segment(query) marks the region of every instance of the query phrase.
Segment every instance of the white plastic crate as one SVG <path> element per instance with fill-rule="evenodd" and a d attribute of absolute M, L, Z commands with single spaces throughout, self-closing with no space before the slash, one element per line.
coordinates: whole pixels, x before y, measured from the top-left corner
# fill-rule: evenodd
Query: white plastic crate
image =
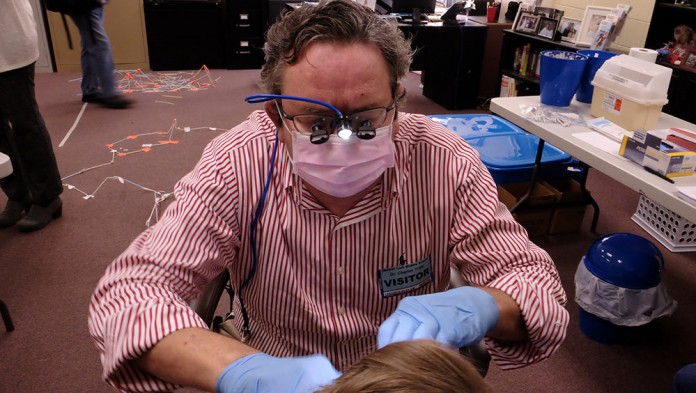
<path fill-rule="evenodd" d="M 641 194 L 636 211 L 631 219 L 648 232 L 669 250 L 673 252 L 687 252 L 696 251 L 696 224 L 689 221 Z"/>

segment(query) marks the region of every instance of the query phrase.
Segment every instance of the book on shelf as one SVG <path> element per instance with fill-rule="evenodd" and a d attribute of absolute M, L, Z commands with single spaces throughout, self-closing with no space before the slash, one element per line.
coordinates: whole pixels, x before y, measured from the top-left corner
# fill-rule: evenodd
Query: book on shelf
<path fill-rule="evenodd" d="M 516 86 L 516 82 L 515 78 L 503 75 L 501 79 L 500 97 L 512 97 L 517 96 Z"/>

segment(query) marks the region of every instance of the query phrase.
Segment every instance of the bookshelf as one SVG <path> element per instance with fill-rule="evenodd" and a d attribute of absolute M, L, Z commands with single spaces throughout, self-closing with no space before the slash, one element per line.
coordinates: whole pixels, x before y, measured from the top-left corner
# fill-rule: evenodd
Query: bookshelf
<path fill-rule="evenodd" d="M 692 29 L 696 30 L 696 6 L 676 5 L 673 0 L 658 0 L 655 5 L 645 44 L 645 48 L 660 49 L 667 43 L 674 40 L 673 33 L 674 28 L 679 25 L 687 25 Z M 673 65 L 666 61 L 657 64 L 672 68 L 673 72 L 668 91 L 668 102 L 663 109 L 664 112 L 692 123 L 696 123 L 696 84 L 696 72 Z"/>
<path fill-rule="evenodd" d="M 539 77 L 532 71 L 523 74 L 515 66 L 516 50 L 529 44 L 529 58 L 531 59 L 534 53 L 539 53 L 544 50 L 564 50 L 574 52 L 581 48 L 569 43 L 561 41 L 556 41 L 533 35 L 516 32 L 509 29 L 503 31 L 503 39 L 500 64 L 501 65 L 499 79 L 502 82 L 503 76 L 507 76 L 515 80 L 517 89 L 517 95 L 522 96 L 539 94 Z"/>

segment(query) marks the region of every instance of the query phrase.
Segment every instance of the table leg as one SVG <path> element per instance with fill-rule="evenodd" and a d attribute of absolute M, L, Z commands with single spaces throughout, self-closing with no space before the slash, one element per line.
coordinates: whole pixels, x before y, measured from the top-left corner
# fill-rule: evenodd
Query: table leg
<path fill-rule="evenodd" d="M 526 194 L 520 198 L 520 199 L 510 210 L 510 212 L 514 212 L 521 206 L 522 206 L 527 199 L 530 198 L 533 193 L 539 174 L 541 163 L 545 142 L 544 140 L 540 138 L 539 141 L 534 164 L 530 181 L 530 184 Z"/>

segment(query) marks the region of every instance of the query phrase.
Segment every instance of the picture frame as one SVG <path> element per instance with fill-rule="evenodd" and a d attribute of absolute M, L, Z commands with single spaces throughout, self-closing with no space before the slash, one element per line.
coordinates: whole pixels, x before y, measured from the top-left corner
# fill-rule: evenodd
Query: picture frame
<path fill-rule="evenodd" d="M 612 8 L 608 7 L 594 6 L 587 6 L 582 20 L 582 24 L 576 41 L 575 45 L 580 46 L 591 46 L 594 40 L 594 37 L 601 23 L 611 12 Z"/>
<path fill-rule="evenodd" d="M 679 68 L 688 71 L 696 73 L 696 49 L 691 49 L 690 51 L 686 53 L 684 59 L 681 63 Z"/>
<path fill-rule="evenodd" d="M 554 18 L 556 10 L 554 8 L 548 7 L 535 7 L 534 12 L 543 16 L 547 18 Z"/>
<path fill-rule="evenodd" d="M 525 11 L 520 14 L 518 22 L 514 30 L 518 32 L 529 34 L 536 34 L 542 16 L 534 13 Z"/>
<path fill-rule="evenodd" d="M 545 17 L 541 17 L 538 25 L 537 36 L 551 40 L 554 39 L 557 28 L 558 22 L 556 19 Z"/>
<path fill-rule="evenodd" d="M 519 20 L 520 15 L 524 12 L 533 12 L 535 7 L 534 3 L 524 2 L 524 1 L 519 3 L 519 7 L 514 19 L 512 26 L 512 30 L 515 31 Z"/>
<path fill-rule="evenodd" d="M 558 30 L 559 30 L 561 39 L 564 42 L 575 44 L 582 24 L 582 20 L 574 18 L 567 17 L 563 17 L 560 22 Z"/>

